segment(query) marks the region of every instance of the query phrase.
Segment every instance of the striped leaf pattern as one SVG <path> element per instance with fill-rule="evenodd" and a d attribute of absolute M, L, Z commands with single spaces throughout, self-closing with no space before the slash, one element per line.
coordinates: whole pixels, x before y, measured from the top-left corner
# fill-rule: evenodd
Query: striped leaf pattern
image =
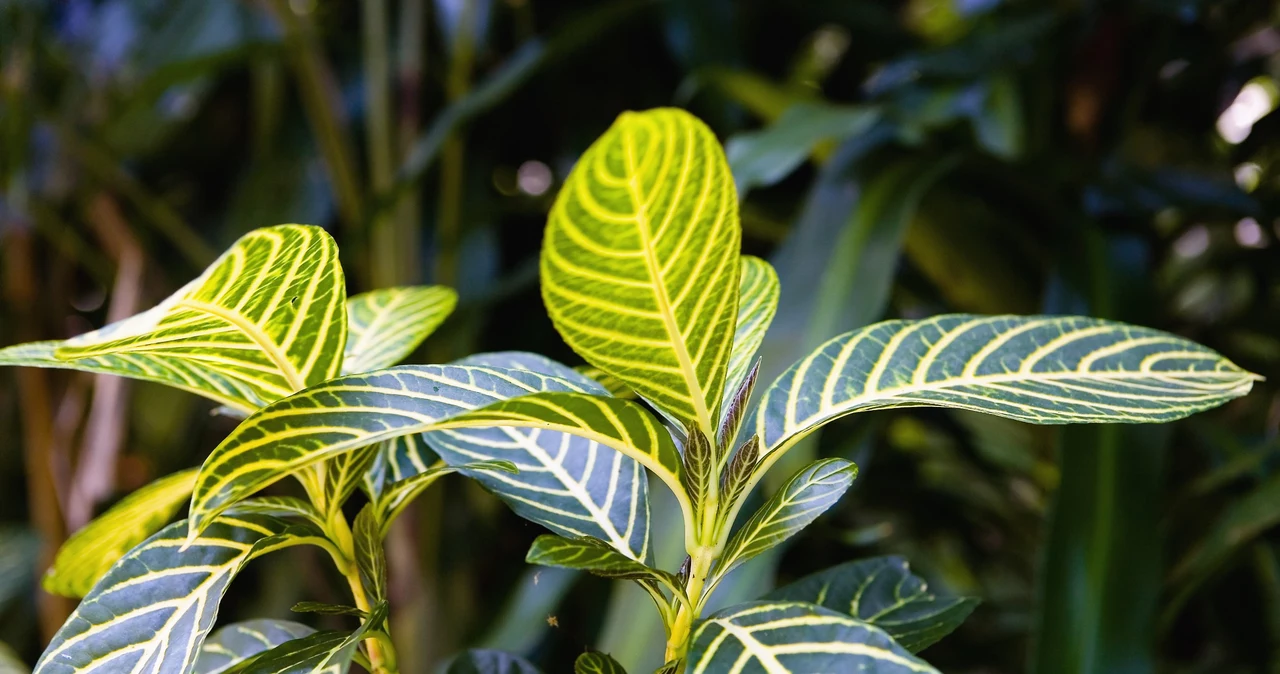
<path fill-rule="evenodd" d="M 389 486 L 429 470 L 439 460 L 420 434 L 409 434 L 381 442 L 362 478 L 362 488 L 372 500 L 380 500 Z"/>
<path fill-rule="evenodd" d="M 159 479 L 129 495 L 69 538 L 59 550 L 54 563 L 43 578 L 43 587 L 51 593 L 71 597 L 84 597 L 111 567 L 130 550 L 169 523 L 191 494 L 196 478 L 197 469 L 190 469 Z"/>
<path fill-rule="evenodd" d="M 0 364 L 63 367 L 156 381 L 205 395 L 234 410 L 249 411 L 338 374 L 346 338 L 345 283 L 333 239 L 319 227 L 283 225 L 254 231 L 242 238 L 199 278 L 152 310 L 62 343 L 41 342 L 0 351 Z"/>
<path fill-rule="evenodd" d="M 314 629 L 296 622 L 266 619 L 260 619 L 235 623 L 219 628 L 208 637 L 201 649 L 194 666 L 193 674 L 222 674 L 232 667 L 249 658 L 289 641 L 301 638 L 314 633 Z"/>
<path fill-rule="evenodd" d="M 376 455 L 383 449 L 381 444 L 374 444 L 333 457 L 324 463 L 325 470 L 322 505 L 331 510 L 340 507 L 351 493 L 364 482 Z"/>
<path fill-rule="evenodd" d="M 653 586 L 662 585 L 677 593 L 683 584 L 672 574 L 646 565 L 623 555 L 597 539 L 586 537 L 571 539 L 553 535 L 542 535 L 535 540 L 526 556 L 526 562 L 538 565 L 583 570 L 598 576 L 615 579 L 635 580 Z"/>
<path fill-rule="evenodd" d="M 1038 424 L 1106 422 L 1167 422 L 1207 409 L 1247 393 L 1256 377 L 1207 348 L 1171 334 L 1114 322 L 1080 317 L 944 315 L 921 321 L 885 321 L 832 339 L 787 370 L 764 394 L 751 427 L 762 436 L 769 453 L 791 444 L 824 422 L 860 410 L 914 406 L 939 406 L 966 409 Z"/>
<path fill-rule="evenodd" d="M 445 426 L 442 421 L 504 399 L 544 390 L 577 391 L 573 383 L 529 371 L 465 366 L 403 366 L 374 373 L 337 378 L 272 405 L 250 417 L 208 457 L 192 499 L 192 533 L 199 532 L 206 522 L 236 501 L 296 470 L 362 446 Z M 565 534 L 597 536 L 642 559 L 648 554 L 648 511 L 644 475 L 631 459 L 584 440 L 543 428 L 513 435 L 489 422 L 477 420 L 451 427 L 470 431 L 437 436 L 436 448 L 451 466 L 496 459 L 512 461 L 521 473 L 492 480 L 494 472 L 472 474 L 513 504 L 518 512 Z"/>
<path fill-rule="evenodd" d="M 348 333 L 341 373 L 345 375 L 373 371 L 394 365 L 410 355 L 454 310 L 457 300 L 456 291 L 442 286 L 415 286 L 386 288 L 353 296 L 346 302 Z"/>
<path fill-rule="evenodd" d="M 246 516 L 224 518 L 209 526 L 202 537 L 187 542 L 185 521 L 170 525 L 130 551 L 97 583 L 54 637 L 36 666 L 35 674 L 67 674 L 94 673 L 167 674 L 190 671 L 216 618 L 218 605 L 230 582 L 248 560 L 275 549 L 318 541 L 307 531 L 270 518 Z"/>
<path fill-rule="evenodd" d="M 925 582 L 911 573 L 905 560 L 899 557 L 880 557 L 849 562 L 812 574 L 768 594 L 765 599 L 773 601 L 792 601 L 811 602 L 872 624 L 884 630 L 902 646 L 913 653 L 921 651 L 947 635 L 962 623 L 978 604 L 978 600 L 964 597 L 939 597 L 929 592 Z"/>
<path fill-rule="evenodd" d="M 735 188 L 723 153 L 713 134 L 701 121 L 678 109 L 660 109 L 639 113 L 625 113 L 582 155 L 559 194 L 548 219 L 541 259 L 542 292 L 550 316 L 567 343 L 592 364 L 614 376 L 670 414 L 694 421 L 709 437 L 714 431 L 733 337 L 738 283 L 740 236 Z"/>
<path fill-rule="evenodd" d="M 742 256 L 737 320 L 733 345 L 728 366 L 721 410 L 725 410 L 751 369 L 753 361 L 777 310 L 780 288 L 777 273 L 767 261 L 751 256 Z"/>
<path fill-rule="evenodd" d="M 507 461 L 495 460 L 452 466 L 441 464 L 411 476 L 398 482 L 391 484 L 374 504 L 377 509 L 377 520 L 380 524 L 382 537 L 386 535 L 390 525 L 409 503 L 437 480 L 442 477 L 451 473 L 463 471 L 473 475 L 487 471 L 499 471 L 511 474 L 518 474 L 518 470 L 514 463 Z"/>
<path fill-rule="evenodd" d="M 348 634 L 338 631 L 322 631 L 282 643 L 226 671 L 225 674 L 343 674 L 348 671 L 357 649 L 358 642 L 351 640 Z"/>
<path fill-rule="evenodd" d="M 579 656 L 574 662 L 574 674 L 626 674 L 625 669 L 615 660 L 607 654 L 593 651 L 589 651 Z"/>
<path fill-rule="evenodd" d="M 538 668 L 522 658 L 510 653 L 492 649 L 471 649 L 460 654 L 448 667 L 445 674 L 541 674 Z"/>
<path fill-rule="evenodd" d="M 559 452 L 568 454 L 575 443 L 594 443 L 617 450 L 619 456 L 607 462 L 595 462 L 610 484 L 607 493 L 616 496 L 630 489 L 636 495 L 621 502 L 637 504 L 643 501 L 643 513 L 635 505 L 636 517 L 642 517 L 646 541 L 648 537 L 646 479 L 639 465 L 654 472 L 675 493 L 685 515 L 686 531 L 692 531 L 692 508 L 684 487 L 680 454 L 666 428 L 643 407 L 632 401 L 574 392 L 549 391 L 503 401 L 450 419 L 443 425 L 459 427 L 511 426 L 563 433 L 572 436 L 561 440 L 567 447 Z M 542 522 L 563 535 L 574 536 L 589 535 L 609 541 L 615 548 L 625 552 L 616 541 L 593 533 L 554 526 L 549 522 Z M 635 460 L 633 474 L 619 468 L 619 463 L 623 454 Z M 446 454 L 449 450 L 445 444 L 433 440 L 433 446 L 448 461 L 453 462 Z M 458 459 L 476 460 L 488 455 L 467 455 Z M 523 479 L 527 469 L 517 461 Z M 648 558 L 647 553 L 633 558 L 644 560 Z M 436 438 L 439 433 L 430 433 L 427 438 Z"/>
<path fill-rule="evenodd" d="M 938 674 L 937 670 L 903 649 L 879 628 L 818 606 L 802 603 L 751 602 L 731 607 L 712 615 L 695 630 L 687 659 L 687 674 L 726 674 L 750 671 L 771 674 L 829 674 L 837 672 L 858 672 L 862 674 Z"/>
<path fill-rule="evenodd" d="M 839 500 L 852 484 L 858 472 L 856 464 L 843 459 L 831 458 L 814 462 L 797 473 L 763 505 L 731 538 L 720 557 L 715 577 L 721 578 L 745 561 L 775 546 L 799 532 Z"/>

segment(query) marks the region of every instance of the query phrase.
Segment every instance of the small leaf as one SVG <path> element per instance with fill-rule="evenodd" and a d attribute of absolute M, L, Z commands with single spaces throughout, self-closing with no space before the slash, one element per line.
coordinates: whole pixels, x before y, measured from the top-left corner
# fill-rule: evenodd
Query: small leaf
<path fill-rule="evenodd" d="M 695 509 L 700 510 L 700 504 L 710 495 L 712 482 L 717 479 L 717 462 L 710 440 L 697 428 L 691 425 L 685 425 L 685 443 L 683 455 L 683 465 L 682 482 Z"/>
<path fill-rule="evenodd" d="M 355 559 L 365 591 L 378 603 L 386 599 L 387 580 L 387 564 L 382 541 L 382 529 L 378 520 L 375 504 L 366 504 L 355 518 L 353 532 Z"/>
<path fill-rule="evenodd" d="M 569 345 L 592 364 L 623 381 L 637 393 L 678 418 L 693 420 L 706 435 L 714 435 L 732 340 L 737 301 L 740 237 L 736 193 L 723 152 L 712 131 L 690 114 L 673 108 L 623 114 L 582 156 L 566 180 L 548 218 L 541 258 L 542 295 L 553 323 Z"/>
<path fill-rule="evenodd" d="M 134 674 L 166 674 L 190 670 L 213 622 L 229 582 L 249 560 L 273 550 L 322 540 L 310 530 L 260 516 L 224 517 L 210 525 L 201 537 L 186 541 L 187 523 L 179 521 L 165 528 L 123 556 L 93 588 L 54 637 L 37 664 L 35 674 L 107 674 L 126 670 Z"/>
<path fill-rule="evenodd" d="M 776 271 L 768 262 L 752 256 L 741 256 L 741 265 L 738 313 L 733 344 L 728 365 L 722 405 L 722 419 L 727 419 L 730 402 L 738 396 L 744 382 L 753 370 L 753 362 L 777 310 L 780 292 L 779 280 Z M 738 409 L 745 415 L 745 404 Z M 722 438 L 726 443 L 734 437 Z"/>
<path fill-rule="evenodd" d="M 199 277 L 149 311 L 64 342 L 38 342 L 0 350 L 0 365 L 67 368 L 154 381 L 198 393 L 237 410 L 249 411 L 337 375 L 346 338 L 345 283 L 333 239 L 320 228 L 300 225 L 282 225 L 257 230 L 244 236 Z"/>
<path fill-rule="evenodd" d="M 680 584 L 675 576 L 667 572 L 653 568 L 627 557 L 600 541 L 586 537 L 571 539 L 553 535 L 543 535 L 536 538 L 526 557 L 526 563 L 581 570 L 606 578 L 632 580 L 663 585 L 675 592 L 679 592 Z"/>
<path fill-rule="evenodd" d="M 376 456 L 382 449 L 381 444 L 374 444 L 339 455 L 325 461 L 324 466 L 325 471 L 323 493 L 323 506 L 330 511 L 341 506 L 363 481 Z"/>
<path fill-rule="evenodd" d="M 747 375 L 741 382 L 738 389 L 731 397 L 727 399 L 717 437 L 717 452 L 725 452 L 718 459 L 727 458 L 727 450 L 735 440 L 742 422 L 746 416 L 750 397 L 753 391 L 759 372 L 760 362 L 758 359 L 755 365 L 750 369 Z"/>
<path fill-rule="evenodd" d="M 457 657 L 446 670 L 446 674 L 542 674 L 535 666 L 518 656 L 498 650 L 488 649 L 473 649 L 464 652 Z"/>
<path fill-rule="evenodd" d="M 575 661 L 574 668 L 574 674 L 626 674 L 625 669 L 615 660 L 607 654 L 593 651 L 582 653 Z"/>
<path fill-rule="evenodd" d="M 939 597 L 929 592 L 924 581 L 910 573 L 906 560 L 898 557 L 879 557 L 849 562 L 812 574 L 768 594 L 764 600 L 810 602 L 872 624 L 884 630 L 906 649 L 914 653 L 925 649 L 951 632 L 963 622 L 978 604 L 978 600 L 971 598 Z"/>
<path fill-rule="evenodd" d="M 345 674 L 356 655 L 359 644 L 369 636 L 370 632 L 384 630 L 388 610 L 386 602 L 382 602 L 375 606 L 369 616 L 357 630 L 350 634 L 335 631 L 317 632 L 307 636 L 280 644 L 255 656 L 226 671 L 225 674 Z"/>
<path fill-rule="evenodd" d="M 689 674 L 709 674 L 733 671 L 761 671 L 782 674 L 815 674 L 841 672 L 865 672 L 869 674 L 939 674 L 937 670 L 903 649 L 879 628 L 812 604 L 796 603 L 749 602 L 724 609 L 703 621 L 693 633 L 687 658 Z"/>
<path fill-rule="evenodd" d="M 191 495 L 198 470 L 191 469 L 164 477 L 134 492 L 70 537 L 59 550 L 53 565 L 46 574 L 42 584 L 48 592 L 70 597 L 83 597 L 122 556 L 167 524 Z"/>
<path fill-rule="evenodd" d="M 838 501 L 851 485 L 857 474 L 857 465 L 844 459 L 830 458 L 814 462 L 797 473 L 745 523 L 729 541 L 720 557 L 716 573 L 716 578 L 721 578 L 743 562 L 775 546 L 797 533 Z"/>
<path fill-rule="evenodd" d="M 269 496 L 247 499 L 238 503 L 226 512 L 229 515 L 261 515 L 279 518 L 297 517 L 321 527 L 325 524 L 325 517 L 316 510 L 312 504 L 297 497 L 281 496 Z"/>
<path fill-rule="evenodd" d="M 364 618 L 368 613 L 356 607 L 308 601 L 296 603 L 290 610 L 297 613 L 312 613 L 324 615 L 348 615 Z"/>
<path fill-rule="evenodd" d="M 410 355 L 454 310 L 457 300 L 456 292 L 442 285 L 387 288 L 357 295 L 347 299 L 348 335 L 341 373 L 345 375 L 373 371 L 394 365 Z"/>
<path fill-rule="evenodd" d="M 222 627 L 212 633 L 201 648 L 193 669 L 193 674 L 221 674 L 243 661 L 280 644 L 313 634 L 316 630 L 298 623 L 279 620 L 260 619 L 234 623 Z"/>

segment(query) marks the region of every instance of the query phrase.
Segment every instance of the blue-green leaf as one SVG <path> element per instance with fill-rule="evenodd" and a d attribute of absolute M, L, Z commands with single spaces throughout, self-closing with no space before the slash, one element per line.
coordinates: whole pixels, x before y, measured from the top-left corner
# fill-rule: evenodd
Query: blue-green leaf
<path fill-rule="evenodd" d="M 220 628 L 211 634 L 202 646 L 194 666 L 193 674 L 221 674 L 240 662 L 288 641 L 311 635 L 315 630 L 299 623 L 280 620 L 260 619 L 234 623 Z"/>

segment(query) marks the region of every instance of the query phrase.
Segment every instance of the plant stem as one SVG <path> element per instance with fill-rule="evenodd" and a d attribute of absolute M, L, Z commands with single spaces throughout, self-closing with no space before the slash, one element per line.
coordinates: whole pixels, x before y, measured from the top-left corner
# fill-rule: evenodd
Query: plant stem
<path fill-rule="evenodd" d="M 330 551 L 336 566 L 347 581 L 357 608 L 368 614 L 372 612 L 372 607 L 365 592 L 355 561 L 354 542 L 351 530 L 345 518 L 339 512 L 329 519 L 327 532 L 337 545 L 341 558 Z M 368 650 L 372 674 L 398 674 L 394 652 L 388 653 L 379 637 L 371 636 L 364 641 Z"/>
<path fill-rule="evenodd" d="M 703 591 L 712 566 L 718 554 L 718 548 L 710 546 L 704 546 L 691 551 L 690 573 L 685 590 L 693 609 L 682 604 L 677 611 L 676 618 L 672 626 L 666 647 L 664 661 L 668 662 L 684 657 L 688 647 L 688 640 L 693 623 L 700 615 L 703 603 Z"/>

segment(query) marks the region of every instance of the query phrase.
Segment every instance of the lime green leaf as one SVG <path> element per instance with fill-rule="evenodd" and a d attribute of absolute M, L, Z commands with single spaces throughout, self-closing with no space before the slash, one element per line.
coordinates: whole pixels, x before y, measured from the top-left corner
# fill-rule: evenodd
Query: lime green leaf
<path fill-rule="evenodd" d="M 765 600 L 810 602 L 872 624 L 884 630 L 901 646 L 914 653 L 923 650 L 951 632 L 963 622 L 978 604 L 978 599 L 959 597 L 939 597 L 929 592 L 924 581 L 910 573 L 907 562 L 899 557 L 879 557 L 845 563 L 810 575 L 766 595 Z"/>
<path fill-rule="evenodd" d="M 225 674 L 345 674 L 356 655 L 359 643 L 370 635 L 371 631 L 384 629 L 388 611 L 386 602 L 380 602 L 372 611 L 370 615 L 356 631 L 350 634 L 335 631 L 319 632 L 280 644 L 255 656 L 226 671 Z"/>
<path fill-rule="evenodd" d="M 839 500 L 852 484 L 858 472 L 856 464 L 843 459 L 831 458 L 814 462 L 797 473 L 763 505 L 730 539 L 721 555 L 716 572 L 716 579 L 721 578 L 745 561 L 775 546 L 799 532 Z"/>
<path fill-rule="evenodd" d="M 60 549 L 54 562 L 43 580 L 43 587 L 51 593 L 72 597 L 83 597 L 122 556 L 167 524 L 191 495 L 198 470 L 190 469 L 160 479 L 134 492 L 70 537 Z"/>
<path fill-rule="evenodd" d="M 575 369 L 585 376 L 600 384 L 611 396 L 628 399 L 636 399 L 636 394 L 626 384 L 619 379 L 594 366 L 580 366 Z"/>
<path fill-rule="evenodd" d="M 574 666 L 574 674 L 626 674 L 625 669 L 615 660 L 607 654 L 593 651 L 589 651 L 579 656 L 576 660 Z"/>
<path fill-rule="evenodd" d="M 742 256 L 741 267 L 738 314 L 733 345 L 729 361 L 721 409 L 725 410 L 751 369 L 753 361 L 777 310 L 780 288 L 777 274 L 768 262 L 752 256 Z"/>
<path fill-rule="evenodd" d="M 296 613 L 313 613 L 323 615 L 349 615 L 363 618 L 368 614 L 364 611 L 356 607 L 318 602 L 297 602 L 290 610 Z"/>
<path fill-rule="evenodd" d="M 249 560 L 273 550 L 306 543 L 323 544 L 323 540 L 306 529 L 290 526 L 268 517 L 226 517 L 211 524 L 200 538 L 186 541 L 187 525 L 183 521 L 168 526 L 121 558 L 90 592 L 56 634 L 36 666 L 35 674 L 104 674 L 125 671 L 135 674 L 165 674 L 190 670 L 216 616 L 218 605 L 230 581 Z"/>
<path fill-rule="evenodd" d="M 515 464 L 509 461 L 495 460 L 478 462 L 456 466 L 440 465 L 428 469 L 401 481 L 391 484 L 375 503 L 378 509 L 378 519 L 381 529 L 381 535 L 385 537 L 392 521 L 398 516 L 409 503 L 438 479 L 448 474 L 460 471 L 473 475 L 482 471 L 498 471 L 517 475 L 519 471 Z"/>
<path fill-rule="evenodd" d="M 773 674 L 815 674 L 831 672 L 864 672 L 868 674 L 938 674 L 936 669 L 907 652 L 879 628 L 812 604 L 796 603 L 752 602 L 731 607 L 712 615 L 700 625 L 693 634 L 687 660 L 689 674 L 717 674 L 736 671 L 761 671 Z"/>
<path fill-rule="evenodd" d="M 323 506 L 330 510 L 340 508 L 353 491 L 363 483 L 376 456 L 384 448 L 379 444 L 374 444 L 333 457 L 325 462 L 325 468 Z"/>
<path fill-rule="evenodd" d="M 652 586 L 663 585 L 677 594 L 683 584 L 671 573 L 650 567 L 618 552 L 605 543 L 589 537 L 570 539 L 553 535 L 542 535 L 535 540 L 526 556 L 526 563 L 586 571 L 598 576 L 615 579 L 635 580 Z"/>
<path fill-rule="evenodd" d="M 221 674 L 243 661 L 280 644 L 307 636 L 316 632 L 312 628 L 291 621 L 261 619 L 234 623 L 220 628 L 211 634 L 201 648 L 194 666 L 193 674 Z"/>
<path fill-rule="evenodd" d="M 347 300 L 348 334 L 342 366 L 342 374 L 353 374 L 367 372 L 395 365 L 408 356 L 450 315 L 456 306 L 457 296 L 453 290 L 442 286 L 416 286 L 387 288 L 353 296 Z"/>
<path fill-rule="evenodd" d="M 282 496 L 269 496 L 247 499 L 239 502 L 226 513 L 236 515 L 259 515 L 280 518 L 300 518 L 305 521 L 323 527 L 326 523 L 325 517 L 309 502 L 296 497 Z"/>
<path fill-rule="evenodd" d="M 542 674 L 535 666 L 520 657 L 502 651 L 489 649 L 472 649 L 461 654 L 452 662 L 445 674 Z"/>
<path fill-rule="evenodd" d="M 709 436 L 713 436 L 732 340 L 738 286 L 740 234 L 735 189 L 722 151 L 712 132 L 701 121 L 678 109 L 662 109 L 624 114 L 585 153 L 567 179 L 549 215 L 541 258 L 542 291 L 550 316 L 567 343 L 592 364 L 622 380 L 635 391 L 674 416 L 692 420 Z"/>
<path fill-rule="evenodd" d="M 1077 317 L 956 315 L 917 321 L 886 321 L 834 338 L 784 372 L 764 394 L 753 425 L 773 454 L 829 420 L 858 411 L 891 407 L 938 406 L 967 409 L 1032 423 L 1051 424 L 1099 422 L 1163 422 L 1181 418 L 1246 394 L 1256 378 L 1208 348 L 1164 332 L 1103 320 Z"/>
<path fill-rule="evenodd" d="M 0 674 L 28 674 L 30 670 L 11 648 L 6 644 L 0 642 Z"/>
<path fill-rule="evenodd" d="M 441 422 L 460 413 L 505 399 L 549 389 L 568 391 L 579 390 L 570 382 L 528 371 L 462 366 L 402 366 L 378 372 L 335 379 L 269 406 L 247 419 L 207 458 L 192 499 L 191 524 L 193 533 L 224 509 L 257 490 L 297 470 L 362 446 L 445 426 Z M 648 555 L 648 510 L 643 473 L 631 458 L 605 451 L 597 444 L 550 432 L 491 428 L 496 424 L 474 422 L 446 436 L 438 433 L 437 447 L 449 464 L 457 466 L 488 460 L 511 460 L 521 471 L 519 475 L 500 475 L 491 471 L 471 474 L 505 499 L 521 514 L 566 535 L 591 535 L 623 547 L 639 559 Z M 270 445 L 269 454 L 259 450 Z"/>
<path fill-rule="evenodd" d="M 200 277 L 151 310 L 65 342 L 41 342 L 0 350 L 0 364 L 68 368 L 155 381 L 202 394 L 236 410 L 248 411 L 337 375 L 346 338 L 345 283 L 333 239 L 319 227 L 283 225 L 257 230 L 243 237 Z"/>

